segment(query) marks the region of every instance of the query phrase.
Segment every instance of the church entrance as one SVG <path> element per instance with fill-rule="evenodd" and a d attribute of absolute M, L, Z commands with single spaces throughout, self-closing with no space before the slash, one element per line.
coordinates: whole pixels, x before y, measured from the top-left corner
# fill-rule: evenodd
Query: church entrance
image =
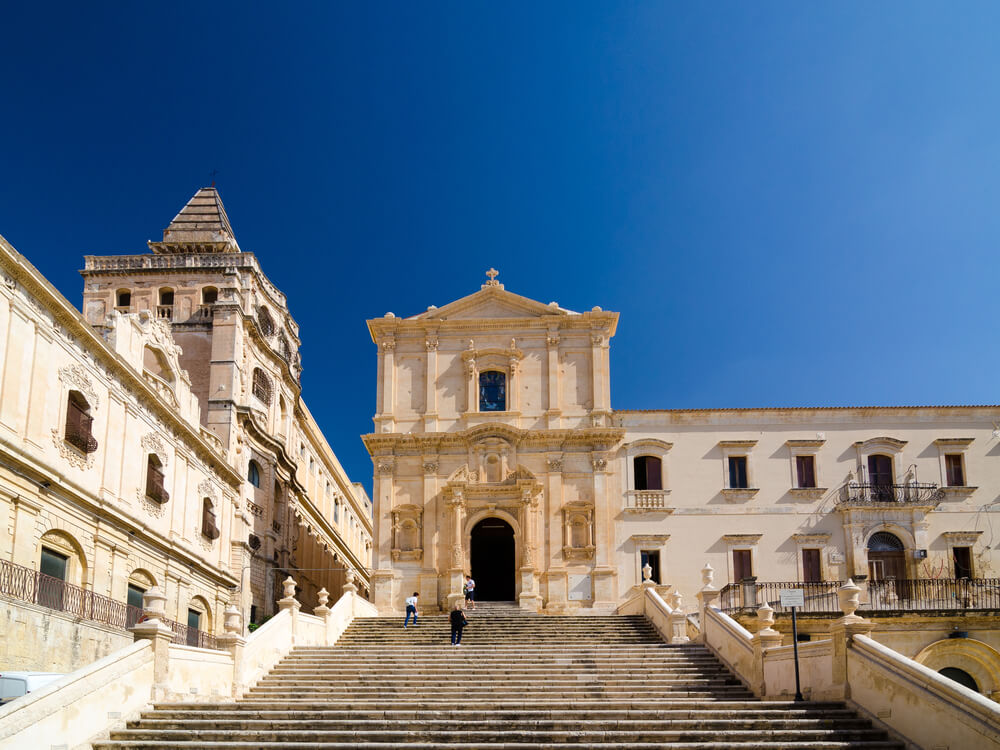
<path fill-rule="evenodd" d="M 515 544 L 513 528 L 500 518 L 485 518 L 474 526 L 471 532 L 470 548 L 471 574 L 476 583 L 476 599 L 483 601 L 513 601 L 515 597 Z"/>

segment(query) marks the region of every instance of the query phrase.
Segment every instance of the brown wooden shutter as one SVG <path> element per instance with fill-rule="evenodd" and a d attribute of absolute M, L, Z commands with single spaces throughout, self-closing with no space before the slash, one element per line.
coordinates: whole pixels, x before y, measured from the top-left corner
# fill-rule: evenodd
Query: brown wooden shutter
<path fill-rule="evenodd" d="M 748 578 L 752 577 L 752 561 L 751 550 L 738 549 L 733 551 L 733 561 L 734 579 L 736 583 Z"/>
<path fill-rule="evenodd" d="M 820 565 L 820 550 L 814 548 L 802 549 L 803 579 L 806 582 L 817 582 L 822 580 Z"/>

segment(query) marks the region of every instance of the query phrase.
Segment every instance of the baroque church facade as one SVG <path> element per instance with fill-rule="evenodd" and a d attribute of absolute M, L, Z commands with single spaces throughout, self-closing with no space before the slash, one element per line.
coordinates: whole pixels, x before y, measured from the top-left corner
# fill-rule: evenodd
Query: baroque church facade
<path fill-rule="evenodd" d="M 334 595 L 351 579 L 368 595 L 372 531 L 370 501 L 361 484 L 351 482 L 302 399 L 299 331 L 282 293 L 267 279 L 256 256 L 240 249 L 215 187 L 200 189 L 143 255 L 86 256 L 82 315 L 25 258 L 0 237 L 0 438 L 0 511 L 9 522 L 0 526 L 0 598 L 7 604 L 0 628 L 11 635 L 0 648 L 3 667 L 64 671 L 90 662 L 132 639 L 127 629 L 141 614 L 142 594 L 156 586 L 166 597 L 168 617 L 181 642 L 203 645 L 222 632 L 223 611 L 234 606 L 251 628 L 276 612 L 283 578 L 295 576 L 299 601 L 315 607 L 322 589 Z"/>
<path fill-rule="evenodd" d="M 462 597 L 463 576 L 472 573 L 481 598 L 517 601 L 523 609 L 546 612 L 611 611 L 636 596 L 646 575 L 664 592 L 690 604 L 703 585 L 706 562 L 726 608 L 735 616 L 748 614 L 783 587 L 803 587 L 814 611 L 835 610 L 835 589 L 849 577 L 863 584 L 865 604 L 895 648 L 914 657 L 953 630 L 972 631 L 990 652 L 988 669 L 966 668 L 1000 690 L 998 543 L 992 521 L 1000 491 L 1000 406 L 615 410 L 610 403 L 609 349 L 619 316 L 596 307 L 582 314 L 508 292 L 491 269 L 479 292 L 404 319 L 391 313 L 367 322 L 379 355 L 374 431 L 363 438 L 374 463 L 375 536 L 373 594 L 380 611 L 399 610 L 404 597 L 417 590 L 425 606 L 447 609 Z"/>

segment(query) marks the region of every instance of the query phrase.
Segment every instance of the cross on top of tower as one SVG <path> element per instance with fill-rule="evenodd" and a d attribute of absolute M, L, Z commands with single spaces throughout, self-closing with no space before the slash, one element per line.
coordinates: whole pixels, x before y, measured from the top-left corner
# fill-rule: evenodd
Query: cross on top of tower
<path fill-rule="evenodd" d="M 487 286 L 498 286 L 501 284 L 495 279 L 499 273 L 496 269 L 491 267 L 486 273 L 487 278 L 488 276 Z"/>

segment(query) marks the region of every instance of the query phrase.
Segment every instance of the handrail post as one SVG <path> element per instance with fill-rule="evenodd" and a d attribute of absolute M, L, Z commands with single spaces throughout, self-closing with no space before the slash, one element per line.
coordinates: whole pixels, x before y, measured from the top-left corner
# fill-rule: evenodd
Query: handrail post
<path fill-rule="evenodd" d="M 854 614 L 860 603 L 861 589 L 850 578 L 838 591 L 838 598 L 843 616 L 832 623 L 829 629 L 833 643 L 832 686 L 836 697 L 845 700 L 850 698 L 850 687 L 847 668 L 847 652 L 855 634 L 870 635 L 873 626 L 872 622 Z"/>
<path fill-rule="evenodd" d="M 707 624 L 707 610 L 714 605 L 721 592 L 713 585 L 714 571 L 710 564 L 706 563 L 705 567 L 701 569 L 702 577 L 702 587 L 697 594 L 699 617 L 699 642 L 704 643 Z"/>
<path fill-rule="evenodd" d="M 159 588 L 155 586 L 143 593 L 144 619 L 131 628 L 135 640 L 152 640 L 154 664 L 153 683 L 151 697 L 151 701 L 161 701 L 169 698 L 169 647 L 174 635 L 170 627 L 164 622 L 166 597 Z"/>
<path fill-rule="evenodd" d="M 751 683 L 751 688 L 756 695 L 762 698 L 767 695 L 767 690 L 764 666 L 765 653 L 766 649 L 780 645 L 782 640 L 782 634 L 772 628 L 774 621 L 774 610 L 766 602 L 757 610 L 758 620 L 758 629 L 750 641 L 753 648 L 753 663 Z"/>
<path fill-rule="evenodd" d="M 242 615 L 240 611 L 233 603 L 226 608 L 224 615 L 224 633 L 217 637 L 217 641 L 221 649 L 229 651 L 233 660 L 233 669 L 231 695 L 235 699 L 242 697 L 243 665 L 243 657 L 246 640 L 243 636 Z"/>
<path fill-rule="evenodd" d="M 291 621 L 291 644 L 294 646 L 296 642 L 298 615 L 301 605 L 295 598 L 296 581 L 289 575 L 282 583 L 284 596 L 278 603 L 280 610 L 289 610 Z"/>

